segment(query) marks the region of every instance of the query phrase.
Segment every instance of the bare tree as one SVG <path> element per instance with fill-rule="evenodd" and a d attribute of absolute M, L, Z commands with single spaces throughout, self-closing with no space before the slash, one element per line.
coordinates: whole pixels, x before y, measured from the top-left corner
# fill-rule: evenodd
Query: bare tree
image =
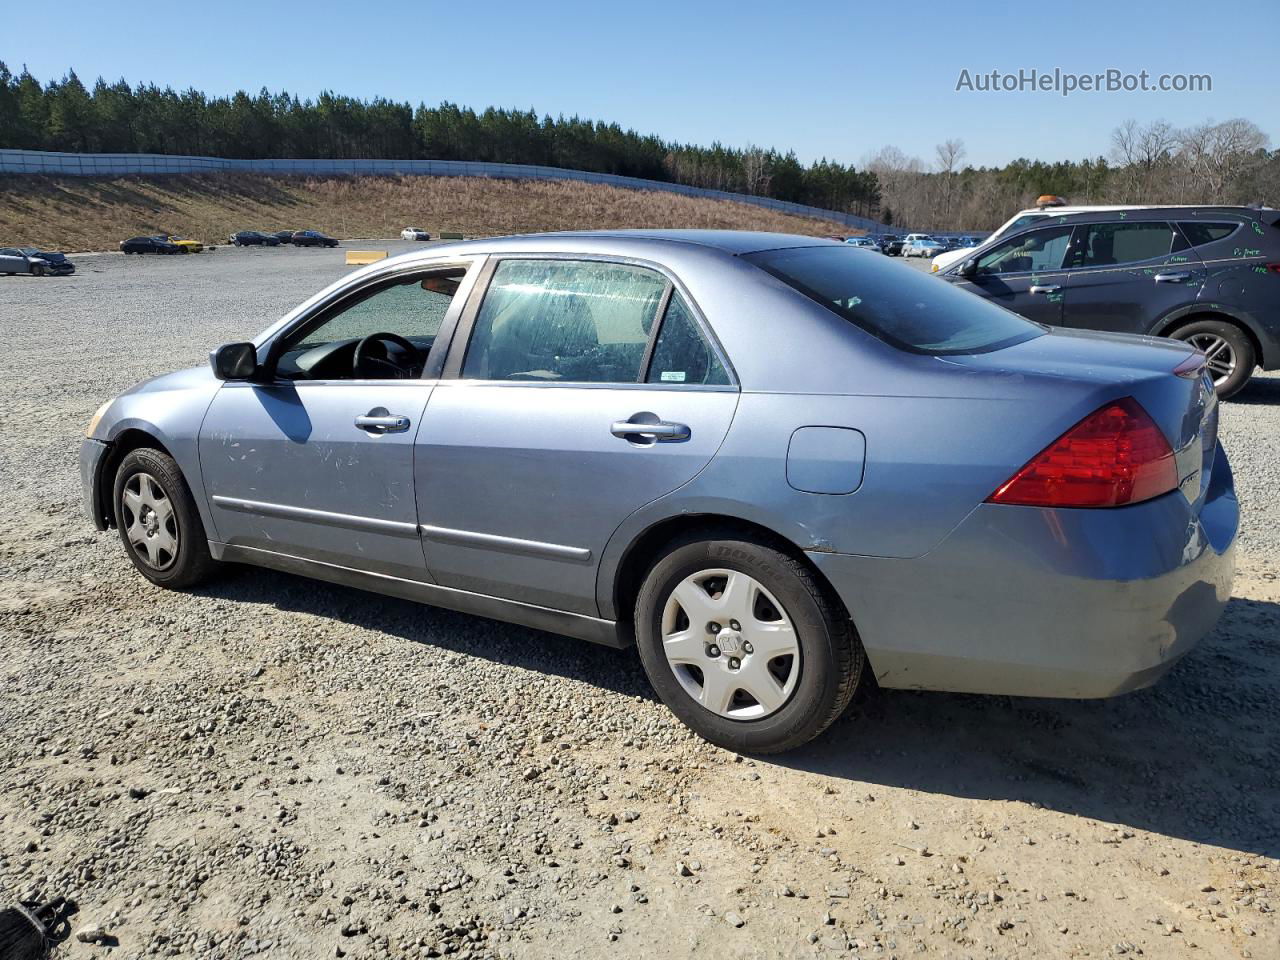
<path fill-rule="evenodd" d="M 955 226 L 952 216 L 953 177 L 957 167 L 966 152 L 963 140 L 957 139 L 949 139 L 935 146 L 938 168 L 943 175 L 944 187 L 944 226 L 949 229 Z"/>
<path fill-rule="evenodd" d="M 1179 140 L 1178 132 L 1164 120 L 1155 120 L 1145 126 L 1130 118 L 1112 132 L 1112 158 L 1122 170 L 1118 185 L 1124 195 L 1119 199 L 1159 199 L 1152 194 L 1158 183 L 1161 171 L 1168 169 Z"/>
<path fill-rule="evenodd" d="M 771 179 L 770 170 L 770 158 L 768 152 L 753 144 L 748 144 L 742 155 L 742 162 L 745 192 L 754 195 L 761 195 L 767 193 Z"/>
<path fill-rule="evenodd" d="M 1233 188 L 1253 166 L 1263 163 L 1270 138 L 1255 124 L 1241 117 L 1215 124 L 1210 122 L 1186 129 L 1179 134 L 1180 156 L 1191 174 L 1203 184 L 1204 200 L 1214 203 L 1229 202 Z"/>

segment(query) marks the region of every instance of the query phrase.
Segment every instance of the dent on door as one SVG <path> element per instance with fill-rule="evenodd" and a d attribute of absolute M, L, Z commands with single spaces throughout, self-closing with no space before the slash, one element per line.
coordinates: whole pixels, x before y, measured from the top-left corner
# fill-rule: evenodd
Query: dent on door
<path fill-rule="evenodd" d="M 418 533 L 413 481 L 413 439 L 432 385 L 409 381 L 368 385 L 355 383 L 246 385 L 228 384 L 218 390 L 200 433 L 201 466 L 218 538 L 223 542 L 418 579 L 426 579 Z"/>

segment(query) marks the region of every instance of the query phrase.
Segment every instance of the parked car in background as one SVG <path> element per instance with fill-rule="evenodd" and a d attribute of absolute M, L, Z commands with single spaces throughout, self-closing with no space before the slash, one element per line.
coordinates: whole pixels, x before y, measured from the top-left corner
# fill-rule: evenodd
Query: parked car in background
<path fill-rule="evenodd" d="M 849 237 L 844 242 L 848 245 L 861 248 L 879 251 L 879 247 L 874 240 L 868 237 Z"/>
<path fill-rule="evenodd" d="M 291 244 L 293 236 L 296 231 L 290 230 L 282 230 L 269 235 L 276 237 L 275 238 L 282 244 Z"/>
<path fill-rule="evenodd" d="M 165 238 L 171 243 L 181 248 L 182 252 L 189 253 L 201 253 L 204 249 L 204 245 L 198 241 L 178 236 L 169 236 Z"/>
<path fill-rule="evenodd" d="M 901 255 L 905 258 L 914 257 L 933 257 L 945 249 L 944 243 L 926 235 L 916 234 L 903 243 Z"/>
<path fill-rule="evenodd" d="M 427 241 L 431 239 L 431 235 L 428 231 L 412 227 L 406 227 L 401 233 L 401 239 L 409 241 Z"/>
<path fill-rule="evenodd" d="M 977 247 L 980 242 L 978 238 L 970 236 L 963 236 L 957 239 L 956 249 L 968 249 Z"/>
<path fill-rule="evenodd" d="M 229 242 L 236 246 L 260 245 L 265 246 L 278 246 L 281 242 L 279 238 L 273 234 L 268 234 L 257 231 L 240 231 L 230 236 Z"/>
<path fill-rule="evenodd" d="M 0 248 L 0 273 L 11 275 L 19 273 L 26 273 L 36 276 L 54 275 L 61 276 L 74 274 L 76 268 L 62 253 L 42 251 L 36 248 Z"/>
<path fill-rule="evenodd" d="M 141 254 L 152 253 L 173 255 L 183 253 L 183 249 L 163 236 L 138 236 L 122 241 L 119 246 L 122 252 L 126 254 Z"/>
<path fill-rule="evenodd" d="M 1028 224 L 1075 213 L 1100 212 L 1110 212 L 1117 213 L 1121 211 L 1145 209 L 1157 209 L 1159 207 L 1127 205 L 1075 206 L 1067 205 L 1061 198 L 1050 195 L 1040 197 L 1037 207 L 1021 210 L 979 244 L 994 240 Z M 934 258 L 932 265 L 932 272 L 938 272 L 942 269 L 964 258 L 955 250 L 945 252 Z"/>
<path fill-rule="evenodd" d="M 1212 629 L 1231 592 L 1239 512 L 1203 356 L 1181 342 L 1048 329 L 918 271 L 819 238 L 737 232 L 667 230 L 508 237 L 435 246 L 356 270 L 250 341 L 215 348 L 207 366 L 154 378 L 104 404 L 89 423 L 80 456 L 85 506 L 98 529 L 113 525 L 138 573 L 163 588 L 193 588 L 223 560 L 274 568 L 620 646 L 634 642 L 657 694 L 690 728 L 738 752 L 775 752 L 800 746 L 840 717 L 868 667 L 883 686 L 1045 697 L 1106 697 L 1152 684 Z"/>
<path fill-rule="evenodd" d="M 880 247 L 883 254 L 890 256 L 897 256 L 901 254 L 903 245 L 903 239 L 895 235 L 887 235 L 881 239 Z"/>
<path fill-rule="evenodd" d="M 1109 332 L 1164 336 L 1185 341 L 1205 354 L 1218 395 L 1230 398 L 1246 384 L 1257 367 L 1268 370 L 1280 367 L 1280 211 L 1256 208 L 1183 206 L 1137 208 L 1064 214 L 1032 222 L 987 242 L 938 274 L 942 278 L 1041 323 Z"/>
<path fill-rule="evenodd" d="M 339 241 L 318 231 L 309 230 L 293 232 L 290 242 L 295 246 L 308 246 L 335 247 L 339 246 Z"/>

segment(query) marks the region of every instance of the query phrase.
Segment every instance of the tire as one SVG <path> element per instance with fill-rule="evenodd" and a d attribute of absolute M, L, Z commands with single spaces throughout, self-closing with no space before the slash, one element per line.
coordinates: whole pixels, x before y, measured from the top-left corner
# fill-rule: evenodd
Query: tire
<path fill-rule="evenodd" d="M 113 510 L 117 528 L 126 552 L 139 571 L 154 584 L 171 589 L 187 589 L 208 580 L 217 569 L 217 563 L 209 553 L 205 531 L 194 501 L 176 462 L 164 452 L 149 448 L 139 448 L 127 453 L 118 467 L 113 487 Z M 135 546 L 135 539 L 141 539 L 141 546 Z M 166 540 L 175 546 L 167 549 Z"/>
<path fill-rule="evenodd" d="M 1257 363 L 1256 351 L 1248 334 L 1234 323 L 1218 320 L 1204 319 L 1186 324 L 1168 333 L 1167 336 L 1183 341 L 1210 354 L 1210 371 L 1215 379 L 1215 389 L 1220 399 L 1231 398 L 1249 382 Z"/>
<path fill-rule="evenodd" d="M 43 277 L 45 272 L 43 266 L 36 264 L 31 265 L 31 273 L 33 277 Z"/>
<path fill-rule="evenodd" d="M 862 675 L 866 655 L 845 610 L 803 563 L 765 544 L 726 530 L 722 536 L 706 534 L 673 540 L 648 573 L 637 598 L 635 613 L 636 638 L 642 663 L 655 691 L 672 712 L 698 735 L 720 747 L 746 753 L 767 754 L 794 749 L 818 736 L 845 711 Z M 744 596 L 752 612 L 738 625 L 708 621 L 722 630 L 713 634 L 697 612 L 704 599 L 713 604 L 701 613 L 723 618 Z M 752 663 L 765 643 L 797 652 Z M 761 686 L 764 669 L 774 684 L 766 691 Z M 768 695 L 760 699 L 748 694 L 749 685 Z"/>

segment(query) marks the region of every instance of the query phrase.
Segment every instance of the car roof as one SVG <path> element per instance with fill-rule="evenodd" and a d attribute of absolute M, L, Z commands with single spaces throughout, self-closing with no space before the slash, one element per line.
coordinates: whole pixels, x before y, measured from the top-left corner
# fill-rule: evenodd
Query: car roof
<path fill-rule="evenodd" d="M 621 247 L 636 246 L 654 242 L 687 244 L 710 248 L 734 255 L 791 247 L 833 244 L 839 242 L 826 237 L 816 237 L 790 234 L 731 230 L 668 229 L 637 229 L 633 230 L 577 231 L 554 232 L 504 238 L 499 240 L 522 241 L 537 238 L 553 238 L 564 241 L 585 240 L 604 240 L 616 243 Z"/>
<path fill-rule="evenodd" d="M 1171 219 L 1256 218 L 1262 211 L 1258 208 L 1231 206 L 1189 205 L 1154 205 L 1139 207 L 1100 207 L 1084 208 L 1053 215 L 1052 220 L 1062 219 L 1069 223 L 1083 223 L 1116 220 L 1116 213 L 1124 213 L 1123 220 L 1132 222 L 1166 221 Z M 1026 229 L 1046 226 L 1042 219 L 1021 226 L 1009 233 L 1020 233 Z"/>

